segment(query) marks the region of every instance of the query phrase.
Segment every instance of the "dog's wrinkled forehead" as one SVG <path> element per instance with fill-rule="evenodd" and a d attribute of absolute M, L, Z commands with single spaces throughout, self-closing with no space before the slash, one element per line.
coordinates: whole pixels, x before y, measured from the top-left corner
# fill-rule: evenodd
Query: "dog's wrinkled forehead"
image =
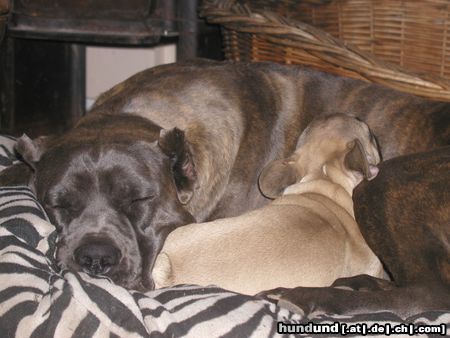
<path fill-rule="evenodd" d="M 137 143 L 130 145 L 116 143 L 100 144 L 96 146 L 79 144 L 71 145 L 63 144 L 48 150 L 37 163 L 34 181 L 35 189 L 40 198 L 45 199 L 49 196 L 43 196 L 51 193 L 78 192 L 88 194 L 95 191 L 106 196 L 118 195 L 122 197 L 139 192 L 132 190 L 147 189 L 159 189 L 158 183 L 162 179 L 159 174 L 162 167 L 166 164 L 159 148 L 156 144 Z"/>

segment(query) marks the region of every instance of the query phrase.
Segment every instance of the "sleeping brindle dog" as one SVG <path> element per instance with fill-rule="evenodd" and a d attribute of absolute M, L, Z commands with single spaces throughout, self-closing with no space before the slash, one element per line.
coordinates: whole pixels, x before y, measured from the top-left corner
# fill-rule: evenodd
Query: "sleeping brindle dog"
<path fill-rule="evenodd" d="M 367 123 L 377 136 L 383 159 L 432 148 L 449 142 L 450 137 L 449 118 L 450 104 L 430 101 L 364 82 L 331 75 L 296 66 L 197 61 L 188 63 L 160 66 L 138 73 L 100 96 L 93 108 L 74 128 L 57 137 L 30 139 L 25 136 L 18 140 L 17 149 L 26 164 L 17 165 L 3 172 L 0 178 L 1 184 L 26 183 L 32 188 L 59 231 L 58 260 L 62 267 L 110 277 L 115 282 L 126 287 L 144 290 L 153 288 L 151 273 L 155 259 L 168 233 L 177 227 L 193 222 L 200 222 L 237 215 L 264 205 L 270 201 L 259 192 L 257 181 L 262 168 L 272 160 L 286 157 L 293 152 L 299 136 L 313 118 L 341 111 L 355 115 Z"/>

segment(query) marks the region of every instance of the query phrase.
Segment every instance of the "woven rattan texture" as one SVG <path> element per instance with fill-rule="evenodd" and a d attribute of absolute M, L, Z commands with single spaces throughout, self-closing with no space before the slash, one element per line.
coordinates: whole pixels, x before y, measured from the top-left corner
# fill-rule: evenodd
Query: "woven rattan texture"
<path fill-rule="evenodd" d="M 226 59 L 245 61 L 273 61 L 282 63 L 309 65 L 321 70 L 383 84 L 400 90 L 435 99 L 450 100 L 450 31 L 449 26 L 450 0 L 305 0 L 301 1 L 285 0 L 280 1 L 268 0 L 210 0 L 204 2 L 202 13 L 210 22 L 220 24 L 223 28 Z"/>

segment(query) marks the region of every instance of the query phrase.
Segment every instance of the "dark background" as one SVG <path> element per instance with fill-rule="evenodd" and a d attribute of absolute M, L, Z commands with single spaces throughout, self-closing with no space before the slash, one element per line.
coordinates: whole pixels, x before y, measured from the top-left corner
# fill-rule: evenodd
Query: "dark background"
<path fill-rule="evenodd" d="M 209 25 L 197 15 L 201 1 L 186 0 L 98 0 L 93 2 L 85 0 L 10 0 L 10 9 L 5 37 L 0 46 L 0 132 L 18 136 L 25 132 L 31 137 L 62 132 L 72 126 L 76 120 L 85 114 L 86 90 L 85 78 L 86 66 L 85 46 L 118 46 L 128 48 L 163 45 L 169 43 L 177 43 L 177 60 L 184 60 L 196 57 L 205 57 L 219 60 L 223 59 L 220 33 L 218 26 Z"/>

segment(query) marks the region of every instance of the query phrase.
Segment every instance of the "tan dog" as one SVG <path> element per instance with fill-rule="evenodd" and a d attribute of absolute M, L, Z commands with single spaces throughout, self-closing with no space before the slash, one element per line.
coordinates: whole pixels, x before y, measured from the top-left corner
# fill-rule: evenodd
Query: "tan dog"
<path fill-rule="evenodd" d="M 375 166 L 380 160 L 375 140 L 366 124 L 344 114 L 335 114 L 315 121 L 306 129 L 299 139 L 295 153 L 287 159 L 273 161 L 260 174 L 260 188 L 265 195 L 272 198 L 284 193 L 269 205 L 237 217 L 183 226 L 170 233 L 155 263 L 153 277 L 157 288 L 185 283 L 205 285 L 214 284 L 227 289 L 247 294 L 254 294 L 260 291 L 279 286 L 329 286 L 336 278 L 364 273 L 379 277 L 383 275 L 382 265 L 365 242 L 354 219 L 352 197 L 353 188 L 364 178 L 372 179 L 378 172 Z"/>

